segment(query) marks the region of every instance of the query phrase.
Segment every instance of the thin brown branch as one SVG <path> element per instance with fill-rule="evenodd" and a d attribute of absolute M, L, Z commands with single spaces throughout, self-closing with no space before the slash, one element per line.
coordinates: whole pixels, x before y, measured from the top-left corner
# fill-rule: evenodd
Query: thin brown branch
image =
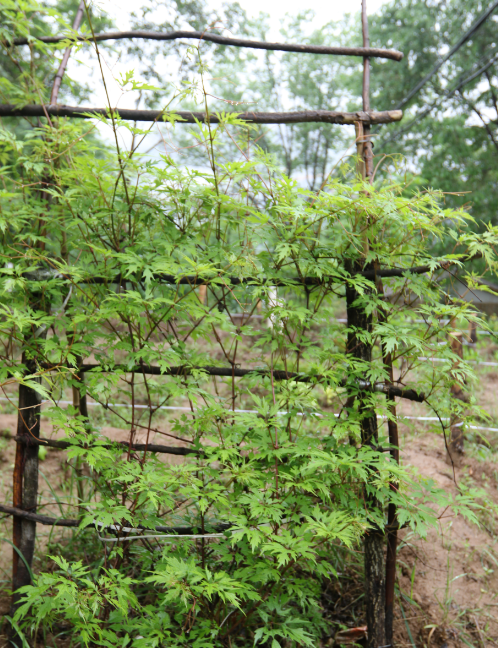
<path fill-rule="evenodd" d="M 65 51 L 58 70 L 54 79 L 50 100 L 50 104 L 56 104 L 63 77 L 68 63 L 72 48 L 72 46 L 68 46 Z M 79 29 L 83 16 L 85 7 L 84 0 L 81 0 L 72 27 L 75 32 Z"/>
<path fill-rule="evenodd" d="M 20 37 L 13 39 L 12 43 L 17 46 L 24 45 L 37 40 L 48 44 L 57 43 L 67 40 L 82 42 L 134 39 L 166 41 L 181 39 L 191 39 L 202 40 L 222 45 L 265 50 L 329 55 L 353 56 L 382 58 L 401 61 L 404 54 L 398 51 L 379 48 L 328 46 L 267 42 L 236 38 L 229 38 L 207 32 L 195 31 L 187 31 L 157 32 L 141 30 L 134 31 L 120 31 L 96 34 L 92 37 L 82 35 L 75 38 L 70 35 L 66 36 L 54 36 L 35 38 Z"/>
<path fill-rule="evenodd" d="M 34 521 L 47 526 L 76 527 L 80 526 L 80 520 L 68 518 L 53 518 L 46 516 L 29 512 L 18 508 L 9 506 L 4 504 L 0 504 L 0 512 L 1 512 L 21 518 Z M 157 526 L 153 529 L 149 529 L 139 526 L 134 529 L 142 531 L 154 531 L 164 533 L 174 533 L 180 535 L 188 535 L 196 531 L 198 527 L 187 526 L 175 527 Z M 211 530 L 222 532 L 233 526 L 229 523 L 222 523 L 211 524 L 207 527 Z M 116 531 L 116 529 L 109 527 L 104 527 L 104 530 L 108 528 L 112 531 Z"/>
<path fill-rule="evenodd" d="M 125 449 L 129 449 L 137 451 L 144 451 L 168 454 L 181 456 L 196 455 L 203 455 L 203 452 L 187 447 L 168 446 L 157 444 L 148 444 L 134 443 L 130 444 L 124 441 L 109 442 L 111 443 L 100 444 L 96 447 L 107 447 L 111 448 L 116 445 L 122 445 Z M 55 440 L 40 438 L 27 440 L 26 437 L 18 436 L 14 437 L 15 443 L 30 445 L 37 445 L 55 448 L 63 450 L 73 447 L 86 447 L 91 448 L 91 444 L 83 445 L 61 440 Z"/>

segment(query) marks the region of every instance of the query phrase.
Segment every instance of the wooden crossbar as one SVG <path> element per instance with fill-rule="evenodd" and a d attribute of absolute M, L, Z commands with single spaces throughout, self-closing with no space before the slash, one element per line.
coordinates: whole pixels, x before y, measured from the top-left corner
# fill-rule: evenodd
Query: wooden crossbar
<path fill-rule="evenodd" d="M 159 444 L 149 443 L 134 443 L 130 444 L 125 441 L 108 441 L 103 444 L 98 442 L 97 447 L 113 447 L 117 444 L 123 446 L 123 451 L 129 448 L 134 451 L 147 451 L 153 453 L 160 453 L 180 456 L 197 455 L 203 455 L 203 452 L 192 448 L 175 446 L 167 446 Z M 80 444 L 75 444 L 67 441 L 54 439 L 37 438 L 29 436 L 14 436 L 16 443 L 27 445 L 39 445 L 64 450 L 73 447 L 85 447 Z M 89 443 L 88 447 L 91 447 Z"/>
<path fill-rule="evenodd" d="M 326 375 L 299 373 L 276 369 L 272 371 L 264 368 L 241 368 L 237 366 L 231 367 L 203 366 L 186 365 L 166 367 L 147 365 L 130 366 L 122 364 L 115 364 L 107 366 L 100 364 L 82 364 L 76 369 L 65 364 L 55 364 L 41 363 L 40 367 L 45 371 L 57 371 L 64 370 L 77 371 L 81 373 L 96 372 L 106 373 L 111 372 L 131 373 L 149 375 L 178 377 L 191 375 L 197 372 L 210 376 L 230 378 L 241 378 L 255 376 L 270 377 L 278 381 L 292 381 L 309 384 L 318 383 L 326 383 L 330 380 Z M 364 380 L 353 380 L 343 379 L 333 384 L 342 387 L 356 388 L 361 391 L 378 392 L 386 394 L 393 398 L 397 397 L 417 402 L 424 402 L 426 398 L 424 394 L 407 387 L 401 387 L 381 382 L 374 383 Z M 13 373 L 8 374 L 15 378 Z"/>
<path fill-rule="evenodd" d="M 54 518 L 24 510 L 16 507 L 0 504 L 0 512 L 17 517 L 34 521 L 43 525 L 69 527 L 78 527 L 80 524 L 80 520 L 67 518 Z M 153 531 L 164 533 L 173 533 L 179 535 L 188 535 L 200 528 L 200 524 L 199 527 L 188 527 L 182 526 L 174 527 L 158 526 L 154 527 Z M 216 531 L 221 532 L 228 530 L 233 525 L 229 523 L 222 523 L 208 524 L 204 525 Z M 135 527 L 133 531 L 152 531 L 152 529 L 148 529 L 144 527 Z M 108 529 L 115 532 L 115 524 L 108 527 L 101 527 L 104 530 Z M 99 523 L 98 527 L 102 526 Z"/>
<path fill-rule="evenodd" d="M 401 61 L 404 53 L 394 50 L 387 50 L 383 48 L 327 46 L 304 44 L 294 44 L 258 41 L 236 38 L 230 38 L 207 32 L 184 30 L 165 32 L 158 32 L 142 30 L 133 31 L 119 31 L 96 34 L 94 37 L 90 35 L 77 35 L 38 37 L 24 37 L 14 38 L 12 42 L 15 46 L 25 45 L 29 43 L 38 41 L 49 44 L 54 44 L 67 41 L 71 43 L 78 42 L 92 43 L 112 40 L 135 39 L 163 41 L 169 41 L 181 39 L 189 39 L 202 40 L 222 45 L 253 49 L 302 53 L 392 59 L 390 60 Z"/>
<path fill-rule="evenodd" d="M 399 110 L 395 111 L 367 112 L 362 111 L 350 112 L 316 110 L 289 112 L 255 112 L 233 113 L 238 119 L 248 123 L 267 124 L 327 123 L 331 124 L 354 125 L 357 121 L 370 125 L 396 122 L 402 119 L 403 113 Z M 1 104 L 0 109 L 0 117 L 45 117 L 49 116 L 75 118 L 110 117 L 111 109 L 80 106 L 53 105 L 28 105 L 21 108 L 11 104 Z M 170 116 L 175 116 L 176 123 L 190 124 L 207 121 L 206 113 L 202 112 L 152 110 L 140 109 L 127 109 L 117 108 L 112 110 L 114 116 L 123 120 L 150 122 L 157 122 L 166 120 Z M 220 123 L 220 118 L 217 113 L 209 114 L 209 123 Z"/>

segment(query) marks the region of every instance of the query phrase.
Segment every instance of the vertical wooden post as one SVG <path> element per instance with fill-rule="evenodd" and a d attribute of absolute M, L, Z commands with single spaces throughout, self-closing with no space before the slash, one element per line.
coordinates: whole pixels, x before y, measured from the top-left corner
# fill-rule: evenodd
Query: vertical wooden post
<path fill-rule="evenodd" d="M 470 320 L 469 325 L 469 335 L 470 343 L 474 345 L 477 344 L 477 326 L 476 322 Z"/>
<path fill-rule="evenodd" d="M 397 516 L 396 505 L 391 502 L 388 507 L 388 526 L 387 539 L 386 572 L 385 617 L 385 635 L 386 645 L 392 646 L 393 638 L 394 604 L 394 599 L 396 575 L 397 543 L 398 532 L 397 531 Z M 391 447 L 391 456 L 396 463 L 399 463 L 399 438 L 397 422 L 388 420 L 389 440 Z M 390 414 L 396 417 L 396 410 L 393 397 L 392 399 L 388 396 L 387 398 L 392 400 L 392 404 L 389 406 Z M 395 491 L 396 485 L 391 483 L 390 488 Z"/>
<path fill-rule="evenodd" d="M 17 443 L 13 479 L 13 505 L 17 508 L 36 513 L 38 490 L 38 445 L 30 444 L 30 440 L 40 436 L 40 396 L 33 388 L 20 384 L 19 391 L 19 406 L 17 432 L 22 441 Z M 32 582 L 30 572 L 34 551 L 36 535 L 36 525 L 34 521 L 13 517 L 13 543 L 15 548 L 13 552 L 13 561 L 12 584 L 13 594 L 12 607 L 14 612 L 18 604 L 19 597 L 16 593 L 17 589 Z M 32 361 L 27 360 L 24 353 L 23 362 L 28 368 L 28 374 L 36 371 Z M 24 560 L 20 558 L 19 553 L 23 556 Z"/>
<path fill-rule="evenodd" d="M 357 165 L 356 172 L 360 178 L 365 179 L 366 175 L 364 157 L 364 130 L 363 123 L 359 121 L 355 123 L 356 146 L 357 148 Z"/>
<path fill-rule="evenodd" d="M 73 401 L 73 406 L 77 411 L 77 413 L 85 419 L 85 425 L 87 433 L 91 433 L 90 421 L 88 415 L 87 398 L 86 393 L 82 393 L 82 389 L 81 387 L 84 383 L 84 374 L 82 371 L 78 371 L 77 376 L 79 380 L 79 386 L 72 385 Z M 76 489 L 79 509 L 78 518 L 80 520 L 83 516 L 83 512 L 81 506 L 83 501 L 85 500 L 83 482 L 82 462 L 81 458 L 77 458 L 74 466 L 76 477 Z M 83 359 L 79 355 L 77 358 L 78 366 L 81 366 Z M 74 331 L 72 338 L 74 341 L 76 331 Z"/>
<path fill-rule="evenodd" d="M 378 648 L 386 645 L 385 636 L 386 627 L 385 620 L 385 606 L 386 596 L 384 554 L 384 529 L 371 530 L 365 537 L 364 546 L 366 622 L 368 629 L 367 648 Z M 364 308 L 353 305 L 360 297 L 354 289 L 346 288 L 346 296 L 348 315 L 348 352 L 357 358 L 367 362 L 372 362 L 372 346 L 361 341 L 350 327 L 372 332 L 372 316 L 367 314 Z M 359 394 L 360 401 L 362 444 L 378 447 L 378 432 L 376 412 L 368 406 L 368 394 Z M 365 175 L 371 182 L 373 173 L 373 161 L 369 127 L 363 124 L 363 155 Z M 363 68 L 363 112 L 370 112 L 370 60 L 365 56 Z M 363 47 L 369 47 L 368 22 L 366 0 L 362 0 L 362 19 Z M 372 510 L 380 506 L 374 493 L 365 492 L 366 505 Z M 368 252 L 369 243 L 367 234 L 364 243 L 364 254 Z M 358 268 L 346 268 L 350 271 L 363 269 L 364 259 Z"/>
<path fill-rule="evenodd" d="M 38 446 L 30 441 L 40 438 L 40 424 L 41 398 L 38 392 L 30 386 L 21 384 L 19 390 L 17 429 L 18 442 L 16 448 L 16 454 L 13 475 L 13 506 L 36 514 L 38 494 Z M 36 522 L 13 516 L 13 527 L 12 606 L 11 614 L 14 614 L 19 604 L 20 597 L 16 590 L 31 583 L 31 573 L 36 537 Z M 40 378 L 35 376 L 38 369 L 35 359 L 39 342 L 48 333 L 44 327 L 39 330 L 25 335 L 22 362 L 26 369 L 25 378 L 30 377 L 31 382 L 40 382 Z M 27 297 L 33 311 L 49 310 L 41 292 L 31 292 Z M 12 627 L 9 638 L 12 645 L 20 647 L 24 643 Z"/>
<path fill-rule="evenodd" d="M 13 477 L 13 506 L 31 512 L 36 512 L 38 493 L 38 445 L 30 444 L 30 440 L 40 437 L 40 423 L 41 399 L 37 391 L 26 385 L 20 385 L 19 392 L 17 435 L 22 441 L 17 443 Z M 12 615 L 19 604 L 19 596 L 15 591 L 31 582 L 31 570 L 36 538 L 36 522 L 13 516 L 13 544 L 12 591 Z M 50 103 L 57 103 L 59 91 L 72 48 L 66 49 L 54 80 L 51 94 Z M 24 350 L 22 360 L 27 369 L 27 376 L 35 374 L 37 370 L 36 363 Z M 43 296 L 37 292 L 29 296 L 34 310 L 47 309 L 47 305 L 43 303 Z M 78 30 L 82 20 L 85 3 L 81 0 L 73 24 L 73 29 Z M 36 350 L 36 336 L 26 336 L 25 345 L 32 344 L 31 354 Z M 21 646 L 22 642 L 15 631 L 11 631 L 10 640 L 13 645 Z M 39 249 L 44 250 L 43 241 Z M 46 331 L 38 337 L 46 335 Z M 47 195 L 42 191 L 42 197 Z"/>
<path fill-rule="evenodd" d="M 396 503 L 390 502 L 388 508 L 388 520 L 387 543 L 385 588 L 385 637 L 386 645 L 392 646 L 393 638 L 394 600 L 396 573 L 397 543 L 397 516 Z M 391 455 L 392 459 L 395 463 L 399 463 L 399 438 L 398 427 L 396 417 L 395 398 L 387 395 L 389 415 L 393 418 L 388 420 L 388 425 L 389 441 L 391 448 Z M 384 364 L 389 374 L 387 384 L 393 384 L 393 366 L 391 352 L 387 353 L 384 348 Z M 390 490 L 396 491 L 396 484 L 390 482 Z"/>
<path fill-rule="evenodd" d="M 461 419 L 452 413 L 450 421 L 449 461 L 455 465 L 459 465 L 464 451 L 464 433 Z M 450 345 L 452 350 L 457 356 L 463 360 L 463 332 L 455 330 L 450 335 Z M 467 400 L 461 383 L 455 380 L 451 387 L 451 394 L 452 398 L 462 401 Z"/>
<path fill-rule="evenodd" d="M 363 112 L 370 112 L 370 61 L 368 57 L 364 57 L 363 62 L 363 85 L 362 92 Z M 364 149 L 365 173 L 367 178 L 371 178 L 373 174 L 373 157 L 372 144 L 370 138 L 370 126 L 364 125 Z M 370 46 L 366 0 L 362 0 L 362 23 L 363 47 L 367 48 Z"/>
<path fill-rule="evenodd" d="M 367 648 L 377 648 L 385 645 L 385 593 L 384 542 L 384 533 L 383 529 L 370 530 L 365 536 L 364 545 L 365 587 L 366 619 L 368 630 Z M 347 350 L 350 355 L 357 359 L 368 363 L 372 361 L 372 344 L 365 343 L 363 336 L 357 336 L 356 330 L 372 332 L 372 315 L 367 314 L 363 306 L 357 304 L 360 296 L 352 286 L 346 286 L 346 297 L 348 320 L 348 335 Z M 378 432 L 376 412 L 369 404 L 369 396 L 367 392 L 360 392 L 357 397 L 359 402 L 359 413 L 361 417 L 361 425 L 362 445 L 378 447 Z M 374 494 L 367 490 L 365 494 L 366 506 L 371 510 L 381 506 Z M 346 266 L 346 270 L 351 273 L 360 269 L 351 263 Z"/>
<path fill-rule="evenodd" d="M 392 646 L 393 638 L 394 600 L 396 573 L 397 543 L 397 512 L 396 505 L 391 502 L 388 507 L 387 551 L 386 556 L 385 589 L 385 646 Z M 388 410 L 390 418 L 388 421 L 388 433 L 392 459 L 395 463 L 399 463 L 399 435 L 396 414 L 395 398 L 387 394 Z M 387 375 L 386 384 L 392 385 L 394 381 L 392 355 L 383 345 L 383 362 Z M 379 295 L 385 296 L 382 280 L 379 276 L 376 283 Z M 379 322 L 386 322 L 386 310 L 379 309 Z M 391 491 L 396 491 L 396 484 L 391 481 L 390 486 Z"/>

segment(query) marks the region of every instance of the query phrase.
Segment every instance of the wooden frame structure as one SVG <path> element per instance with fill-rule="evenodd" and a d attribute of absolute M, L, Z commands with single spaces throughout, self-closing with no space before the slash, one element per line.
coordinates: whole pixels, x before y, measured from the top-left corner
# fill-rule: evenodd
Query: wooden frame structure
<path fill-rule="evenodd" d="M 363 162 L 359 171 L 367 180 L 373 175 L 373 157 L 370 133 L 370 125 L 396 122 L 402 118 L 401 110 L 380 112 L 372 111 L 370 105 L 370 58 L 376 57 L 400 62 L 403 55 L 398 51 L 370 48 L 366 7 L 366 0 L 362 0 L 363 46 L 350 48 L 263 42 L 224 37 L 206 32 L 184 31 L 161 33 L 144 31 L 114 32 L 93 35 L 44 37 L 37 39 L 45 43 L 67 42 L 67 48 L 55 80 L 50 104 L 24 106 L 0 105 L 0 116 L 49 118 L 53 116 L 72 118 L 114 117 L 137 121 L 160 122 L 164 117 L 164 111 L 99 108 L 79 106 L 62 106 L 57 104 L 57 96 L 72 46 L 76 42 L 93 43 L 110 40 L 137 39 L 168 41 L 179 39 L 198 39 L 221 45 L 274 51 L 363 57 L 363 110 L 355 112 L 322 111 L 312 110 L 285 113 L 249 112 L 237 114 L 238 118 L 251 123 L 268 124 L 324 123 L 356 125 L 356 141 L 359 155 Z M 13 506 L 0 505 L 1 511 L 14 517 L 13 591 L 30 582 L 30 569 L 35 545 L 36 523 L 60 526 L 78 526 L 79 520 L 56 519 L 36 514 L 38 486 L 38 446 L 43 445 L 64 449 L 70 443 L 40 439 L 40 402 L 38 393 L 22 384 L 19 388 L 19 414 L 16 440 L 17 448 L 13 479 Z M 392 504 L 388 512 L 388 526 L 365 535 L 366 616 L 368 628 L 368 648 L 386 648 L 392 644 L 392 630 L 397 533 L 396 510 Z M 366 408 L 367 394 L 373 390 L 385 393 L 394 415 L 394 398 L 399 397 L 422 402 L 425 395 L 392 385 L 392 363 L 390 355 L 385 353 L 384 362 L 391 381 L 384 384 L 373 385 L 366 382 L 352 385 L 359 393 L 360 407 Z M 401 276 L 405 273 L 426 273 L 430 266 L 404 269 L 376 268 L 362 261 L 347 269 L 350 274 L 359 274 L 380 282 L 382 277 Z M 373 319 L 355 305 L 358 294 L 353 288 L 346 288 L 348 324 L 358 330 L 370 330 Z M 350 331 L 347 345 L 349 353 L 362 360 L 371 360 L 372 349 L 361 341 L 361 336 Z M 372 409 L 362 421 L 362 440 L 372 445 L 378 439 L 376 415 Z M 170 446 L 134 444 L 132 449 L 181 455 L 198 454 L 203 451 Z M 178 123 L 219 122 L 218 115 L 180 111 L 175 113 Z M 242 376 L 266 373 L 233 368 L 199 367 L 210 375 Z M 216 278 L 165 276 L 163 281 L 175 284 L 201 285 L 220 281 Z M 136 367 L 136 372 L 185 376 L 194 367 L 171 367 L 166 373 L 155 367 Z M 309 382 L 319 382 L 321 377 L 274 371 L 272 376 L 278 380 L 290 379 Z M 398 433 L 396 423 L 389 421 L 389 437 L 393 459 L 398 460 Z M 328 281 L 310 277 L 295 280 L 296 287 Z M 76 33 L 81 22 L 85 5 L 82 0 L 72 29 Z M 192 532 L 191 528 L 158 527 L 154 530 L 178 533 Z M 30 44 L 31 38 L 15 38 L 10 45 L 17 47 Z M 99 365 L 81 365 L 79 372 L 103 370 Z M 94 283 L 110 284 L 116 279 L 95 277 Z M 87 416 L 85 399 L 81 398 L 80 412 Z M 386 566 L 383 555 L 386 533 L 388 549 Z M 36 375 L 34 364 L 24 361 L 29 371 Z M 48 279 L 40 276 L 28 278 L 35 281 Z M 239 279 L 233 278 L 230 285 L 241 283 Z M 378 504 L 371 499 L 367 504 L 374 507 Z M 14 592 L 14 607 L 19 600 Z M 61 278 L 55 271 L 51 278 Z"/>

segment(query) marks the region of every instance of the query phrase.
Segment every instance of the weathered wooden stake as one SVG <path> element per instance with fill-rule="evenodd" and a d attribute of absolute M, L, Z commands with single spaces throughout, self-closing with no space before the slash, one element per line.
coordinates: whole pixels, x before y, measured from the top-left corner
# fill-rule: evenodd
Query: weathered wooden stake
<path fill-rule="evenodd" d="M 470 343 L 475 345 L 476 343 L 477 345 L 477 326 L 476 322 L 470 320 L 469 325 L 469 335 Z"/>
<path fill-rule="evenodd" d="M 13 506 L 26 511 L 36 513 L 38 490 L 38 445 L 29 443 L 30 439 L 40 437 L 40 395 L 33 389 L 25 385 L 19 385 L 19 406 L 17 430 L 17 435 L 25 438 L 26 442 L 22 444 L 17 444 L 13 478 Z M 13 560 L 12 583 L 13 594 L 12 607 L 14 612 L 18 604 L 19 596 L 15 593 L 17 589 L 32 582 L 30 572 L 34 551 L 36 532 L 36 522 L 29 520 L 13 517 Z M 30 368 L 32 372 L 36 371 L 32 361 L 27 361 L 24 354 L 23 363 Z M 20 558 L 19 553 L 23 556 L 24 560 Z"/>
<path fill-rule="evenodd" d="M 396 574 L 397 542 L 397 513 L 396 504 L 391 502 L 388 507 L 388 520 L 387 543 L 386 566 L 385 621 L 385 637 L 386 645 L 392 646 L 393 638 L 394 601 Z M 391 448 L 391 456 L 394 462 L 399 463 L 399 436 L 396 415 L 395 399 L 388 395 L 387 397 L 389 414 L 394 420 L 388 420 L 389 441 Z M 389 373 L 389 382 L 393 383 L 393 368 L 392 357 L 390 353 L 384 353 L 384 364 Z M 396 484 L 391 482 L 390 487 L 392 491 L 396 491 Z"/>
<path fill-rule="evenodd" d="M 451 414 L 450 423 L 449 462 L 457 466 L 460 464 L 464 451 L 464 435 L 462 421 L 458 416 Z M 463 332 L 455 330 L 450 335 L 450 343 L 452 351 L 463 360 Z M 451 394 L 452 398 L 462 401 L 467 400 L 461 383 L 455 380 L 451 387 Z"/>
<path fill-rule="evenodd" d="M 375 648 L 386 645 L 385 638 L 385 604 L 384 531 L 379 529 L 369 531 L 365 536 L 364 545 L 366 621 L 368 629 L 367 648 Z M 348 321 L 348 337 L 347 350 L 350 355 L 357 359 L 368 363 L 372 361 L 372 345 L 364 342 L 362 336 L 357 336 L 356 330 L 372 332 L 372 316 L 367 314 L 362 306 L 358 304 L 359 293 L 352 287 L 346 286 L 346 297 Z M 370 408 L 368 394 L 360 392 L 357 397 L 359 401 L 359 412 L 362 417 L 361 424 L 362 444 L 374 447 L 378 447 L 378 432 L 376 412 Z M 380 506 L 374 492 L 366 488 L 365 497 L 367 507 L 372 510 Z M 346 270 L 350 273 L 356 269 L 350 263 L 350 267 L 346 266 Z"/>
<path fill-rule="evenodd" d="M 384 550 L 385 539 L 383 530 L 370 531 L 365 537 L 364 547 L 366 622 L 368 627 L 367 648 L 378 648 L 386 645 L 386 592 Z M 361 422 L 362 444 L 378 447 L 378 432 L 376 412 L 366 404 L 366 399 L 360 397 L 360 411 L 364 417 Z M 348 311 L 348 326 L 372 332 L 372 316 L 366 314 L 364 309 L 353 305 L 359 296 L 354 289 L 346 289 L 346 296 Z M 370 363 L 372 359 L 372 346 L 361 341 L 351 331 L 348 335 L 348 349 L 355 357 Z M 369 126 L 363 124 L 363 156 L 365 177 L 372 182 L 373 170 L 373 158 Z M 370 111 L 370 60 L 365 56 L 363 68 L 363 111 Z M 362 0 L 362 28 L 364 45 L 369 43 L 368 22 L 366 0 Z M 365 493 L 366 505 L 372 510 L 381 506 L 372 490 Z M 368 253 L 369 243 L 367 235 L 363 243 L 364 255 Z"/>
<path fill-rule="evenodd" d="M 13 506 L 36 514 L 38 492 L 38 444 L 29 443 L 31 439 L 39 439 L 40 432 L 41 397 L 36 390 L 26 385 L 19 385 L 17 436 L 25 439 L 25 443 L 17 443 L 13 477 Z M 36 539 L 36 521 L 13 516 L 13 530 L 12 605 L 12 615 L 18 606 L 20 597 L 16 592 L 20 588 L 31 583 L 31 571 Z M 56 104 L 61 83 L 71 51 L 70 46 L 66 50 L 54 80 L 51 96 L 51 103 Z M 22 362 L 28 367 L 28 375 L 37 373 L 36 361 L 24 352 Z M 81 0 L 73 25 L 74 31 L 79 28 L 83 16 L 84 0 Z M 42 295 L 36 293 L 30 296 L 35 310 L 45 307 Z M 11 644 L 21 646 L 23 642 L 14 630 L 9 636 Z M 36 336 L 24 339 L 27 344 L 32 343 L 36 349 Z M 38 339 L 45 337 L 46 331 L 38 335 Z M 30 380 L 39 381 L 39 377 Z M 44 249 L 43 243 L 40 249 Z"/>
<path fill-rule="evenodd" d="M 91 431 L 88 413 L 87 398 L 86 393 L 83 393 L 82 387 L 84 383 L 84 373 L 79 371 L 77 375 L 79 379 L 79 386 L 72 386 L 73 400 L 73 406 L 79 415 L 84 417 L 86 430 L 90 435 Z M 81 507 L 82 504 L 85 500 L 83 483 L 82 458 L 77 458 L 75 462 L 76 486 L 79 510 L 79 519 L 83 518 L 83 511 Z M 82 365 L 82 358 L 78 356 L 78 365 Z"/>
<path fill-rule="evenodd" d="M 386 556 L 385 599 L 385 646 L 392 646 L 393 638 L 394 603 L 396 573 L 397 543 L 397 509 L 395 504 L 391 502 L 388 507 L 387 551 Z M 389 394 L 386 397 L 389 411 L 388 428 L 389 441 L 391 448 L 391 456 L 394 462 L 399 463 L 399 437 L 396 413 L 395 398 Z M 387 373 L 386 384 L 393 385 L 394 381 L 392 354 L 383 345 L 383 362 Z M 384 296 L 383 280 L 379 277 L 377 281 L 378 294 Z M 386 322 L 386 311 L 379 309 L 379 322 Z M 396 492 L 397 485 L 391 481 L 390 489 Z"/>

